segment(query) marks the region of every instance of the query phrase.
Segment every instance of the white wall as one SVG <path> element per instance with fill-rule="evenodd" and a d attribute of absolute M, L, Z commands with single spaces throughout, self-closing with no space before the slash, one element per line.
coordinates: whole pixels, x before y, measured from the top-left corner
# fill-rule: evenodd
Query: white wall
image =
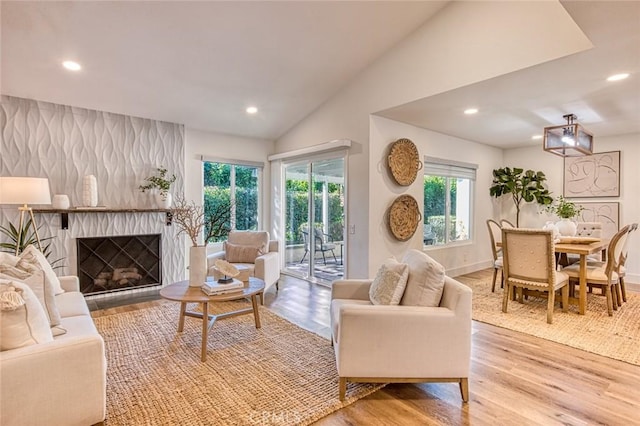
<path fill-rule="evenodd" d="M 268 230 L 272 233 L 270 208 L 271 196 L 270 186 L 271 178 L 269 165 L 266 157 L 273 152 L 274 142 L 269 140 L 241 137 L 202 131 L 186 128 L 185 133 L 185 199 L 203 203 L 203 167 L 201 156 L 232 160 L 240 160 L 264 163 L 262 178 L 262 204 L 260 210 L 262 228 Z"/>
<path fill-rule="evenodd" d="M 620 197 L 614 198 L 579 199 L 583 201 L 618 201 L 620 205 L 620 226 L 635 222 L 640 222 L 640 181 L 637 168 L 640 157 L 640 134 L 632 134 L 610 137 L 594 137 L 595 152 L 621 151 L 621 162 Z M 564 163 L 562 158 L 543 151 L 541 146 L 525 148 L 505 150 L 504 157 L 504 166 L 524 168 L 543 171 L 547 175 L 548 186 L 554 197 L 562 194 L 563 188 L 563 171 Z M 627 262 L 627 282 L 640 283 L 640 232 L 635 232 L 630 240 L 629 255 Z M 521 226 L 541 226 L 547 220 L 545 216 L 537 214 L 537 208 L 532 203 L 521 215 Z"/>
<path fill-rule="evenodd" d="M 453 276 L 488 267 L 492 264 L 489 237 L 485 222 L 487 218 L 499 217 L 499 211 L 489 194 L 489 189 L 492 179 L 492 170 L 502 166 L 502 150 L 478 143 L 457 138 L 380 117 L 371 117 L 371 141 L 370 182 L 375 191 L 376 196 L 371 198 L 369 238 L 371 247 L 376 247 L 371 251 L 369 276 L 373 276 L 378 266 L 390 255 L 401 257 L 405 251 L 411 248 L 423 249 L 422 229 L 421 225 L 409 242 L 399 242 L 389 232 L 385 213 L 395 198 L 402 194 L 409 194 L 417 200 L 424 217 L 423 170 L 419 171 L 416 179 L 410 186 L 404 187 L 397 185 L 388 171 L 387 160 L 389 145 L 400 138 L 408 138 L 416 144 L 422 161 L 425 155 L 433 157 L 464 162 L 478 165 L 475 187 L 475 196 L 473 206 L 473 228 L 470 242 L 446 248 L 428 247 L 428 254 L 445 266 L 448 274 Z"/>
<path fill-rule="evenodd" d="M 370 165 L 377 163 L 382 148 L 370 146 L 370 114 L 407 102 L 426 97 L 547 61 L 591 47 L 590 43 L 558 2 L 452 2 L 424 25 L 364 71 L 349 85 L 277 141 L 275 146 L 278 153 L 337 139 L 349 139 L 355 142 L 350 150 L 348 164 L 349 176 L 347 181 L 349 196 L 347 207 L 350 226 L 355 224 L 356 232 L 348 235 L 348 269 L 350 278 L 370 276 L 380 255 L 379 241 L 369 239 L 370 231 L 375 231 L 378 223 L 378 177 L 373 177 L 375 169 L 369 170 Z"/>

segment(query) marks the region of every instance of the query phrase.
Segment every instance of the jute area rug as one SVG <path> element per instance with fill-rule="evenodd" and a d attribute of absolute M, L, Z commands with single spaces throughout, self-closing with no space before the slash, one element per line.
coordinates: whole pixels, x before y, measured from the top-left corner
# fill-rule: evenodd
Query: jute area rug
<path fill-rule="evenodd" d="M 627 292 L 627 302 L 609 317 L 607 313 L 605 297 L 600 295 L 600 289 L 594 289 L 594 293 L 588 293 L 588 303 L 586 315 L 579 315 L 577 306 L 570 305 L 568 313 L 563 313 L 558 303 L 553 315 L 553 324 L 546 324 L 546 299 L 531 297 L 522 304 L 516 301 L 509 301 L 507 314 L 502 312 L 502 301 L 503 291 L 498 284 L 495 293 L 491 292 L 491 280 L 481 280 L 463 276 L 455 278 L 473 289 L 473 307 L 472 316 L 475 320 L 539 337 L 590 352 L 640 366 L 640 295 Z"/>
<path fill-rule="evenodd" d="M 167 303 L 162 305 L 130 312 L 95 318 L 96 326 L 106 342 L 107 370 L 107 425 L 304 425 L 309 424 L 379 389 L 381 385 L 349 384 L 345 403 L 338 400 L 338 381 L 333 350 L 329 341 L 297 326 L 260 306 L 262 328 L 256 330 L 252 314 L 218 320 L 209 333 L 207 362 L 200 362 L 201 334 L 201 319 L 186 318 L 184 332 L 177 333 L 179 303 Z M 214 304 L 213 309 L 221 312 L 237 309 L 240 302 Z"/>

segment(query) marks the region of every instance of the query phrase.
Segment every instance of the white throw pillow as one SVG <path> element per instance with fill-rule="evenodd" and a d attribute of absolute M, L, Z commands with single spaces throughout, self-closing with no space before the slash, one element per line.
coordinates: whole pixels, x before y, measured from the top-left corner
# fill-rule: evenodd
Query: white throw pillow
<path fill-rule="evenodd" d="M 0 264 L 3 264 L 11 266 L 15 266 L 19 259 L 19 257 L 18 257 L 6 252 L 0 252 Z"/>
<path fill-rule="evenodd" d="M 29 272 L 34 272 L 38 270 L 42 270 L 46 279 L 52 283 L 54 290 L 54 294 L 56 295 L 64 293 L 59 280 L 43 253 L 34 246 L 30 245 L 23 250 L 23 252 L 19 255 L 20 259 L 15 266 Z"/>
<path fill-rule="evenodd" d="M 369 292 L 370 301 L 375 305 L 398 305 L 402 297 L 407 283 L 408 271 L 408 265 L 403 263 L 399 263 L 393 258 L 389 258 L 380 268 L 370 287 Z"/>
<path fill-rule="evenodd" d="M 421 251 L 413 249 L 408 251 L 401 262 L 407 263 L 409 268 L 409 275 L 404 295 L 401 301 L 401 305 L 438 307 L 444 290 L 445 271 L 444 267 Z"/>
<path fill-rule="evenodd" d="M 16 268 L 0 268 L 0 279 L 11 281 L 19 281 L 29 286 L 43 307 L 50 323 L 51 327 L 59 326 L 61 322 L 61 317 L 56 304 L 53 286 L 44 276 L 44 272 L 40 270 L 33 273 L 28 273 Z M 27 276 L 22 276 L 23 273 L 30 274 Z"/>
<path fill-rule="evenodd" d="M 3 351 L 31 345 L 53 341 L 53 336 L 46 315 L 43 308 L 30 288 L 26 284 L 16 281 L 0 280 L 0 350 Z"/>

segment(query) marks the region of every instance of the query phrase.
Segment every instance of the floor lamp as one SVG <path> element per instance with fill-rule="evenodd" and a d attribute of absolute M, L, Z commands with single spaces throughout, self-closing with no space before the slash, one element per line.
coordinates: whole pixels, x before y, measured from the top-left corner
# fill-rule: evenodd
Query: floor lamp
<path fill-rule="evenodd" d="M 28 212 L 40 252 L 42 248 L 35 220 L 32 209 L 28 204 L 50 205 L 51 199 L 48 178 L 22 177 L 0 177 L 0 204 L 15 204 L 22 205 L 19 209 L 20 215 L 17 240 L 16 243 L 16 257 L 19 252 L 25 218 L 25 214 Z"/>

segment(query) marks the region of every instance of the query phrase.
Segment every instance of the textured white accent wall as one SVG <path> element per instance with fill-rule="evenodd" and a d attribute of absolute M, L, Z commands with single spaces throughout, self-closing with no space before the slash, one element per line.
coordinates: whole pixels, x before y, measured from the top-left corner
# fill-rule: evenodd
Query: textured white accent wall
<path fill-rule="evenodd" d="M 184 129 L 182 125 L 13 97 L 1 96 L 0 125 L 2 133 L 0 148 L 0 176 L 29 176 L 49 178 L 52 194 L 68 194 L 72 207 L 82 205 L 82 182 L 84 175 L 96 175 L 98 187 L 98 204 L 111 208 L 154 208 L 153 194 L 139 192 L 138 188 L 145 178 L 153 174 L 156 168 L 162 166 L 178 177 L 170 192 L 180 195 L 184 190 Z M 165 225 L 165 215 L 161 213 L 70 213 L 68 230 L 60 230 L 60 216 L 56 214 L 36 214 L 42 238 L 52 236 L 52 259 L 64 258 L 65 268 L 57 271 L 59 275 L 76 273 L 76 238 L 141 234 L 162 234 L 163 285 L 183 279 L 186 273 L 183 237 L 176 238 L 176 227 Z M 2 206 L 0 224 L 6 226 L 9 220 L 17 224 L 17 206 Z"/>

